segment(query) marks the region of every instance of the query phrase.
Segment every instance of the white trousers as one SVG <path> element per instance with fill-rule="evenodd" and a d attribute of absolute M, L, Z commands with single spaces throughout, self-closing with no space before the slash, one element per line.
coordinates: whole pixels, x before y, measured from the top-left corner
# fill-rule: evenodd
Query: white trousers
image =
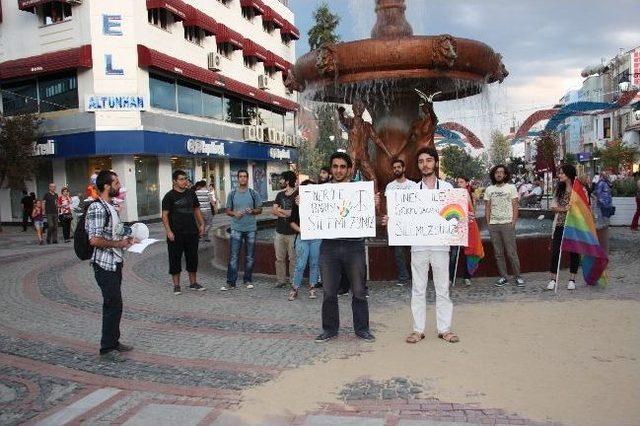
<path fill-rule="evenodd" d="M 453 305 L 449 296 L 449 251 L 428 251 L 411 252 L 412 284 L 412 291 L 411 306 L 413 318 L 413 329 L 415 332 L 424 333 L 426 322 L 426 291 L 428 280 L 429 265 L 431 265 L 436 296 L 436 316 L 438 333 L 444 333 L 450 330 L 452 321 L 453 309 Z"/>

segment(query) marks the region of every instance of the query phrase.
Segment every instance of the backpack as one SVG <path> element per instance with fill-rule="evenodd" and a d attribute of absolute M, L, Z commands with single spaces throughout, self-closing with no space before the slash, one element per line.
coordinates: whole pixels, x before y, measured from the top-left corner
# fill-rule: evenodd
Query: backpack
<path fill-rule="evenodd" d="M 81 260 L 90 260 L 93 256 L 94 248 L 90 243 L 88 234 L 85 227 L 86 218 L 89 207 L 95 203 L 103 204 L 97 200 L 86 205 L 83 210 L 83 214 L 79 218 L 74 234 L 74 250 L 77 257 Z M 107 208 L 102 206 L 105 209 L 106 213 L 105 221 L 103 225 L 103 229 L 107 227 L 110 221 L 111 215 Z"/>
<path fill-rule="evenodd" d="M 254 195 L 255 191 L 253 189 L 249 188 L 249 192 L 252 199 L 253 207 L 254 211 L 257 208 L 256 203 L 256 196 Z M 236 192 L 235 188 L 230 194 L 231 198 L 231 202 L 230 209 L 234 211 L 234 201 L 236 193 Z"/>

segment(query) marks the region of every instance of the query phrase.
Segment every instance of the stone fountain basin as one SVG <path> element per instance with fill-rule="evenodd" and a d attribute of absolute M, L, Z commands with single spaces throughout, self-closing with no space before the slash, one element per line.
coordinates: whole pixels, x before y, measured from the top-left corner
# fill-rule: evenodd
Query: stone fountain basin
<path fill-rule="evenodd" d="M 478 41 L 444 35 L 442 36 L 414 36 L 395 39 L 368 39 L 329 45 L 308 53 L 298 60 L 294 68 L 295 80 L 312 90 L 318 88 L 313 96 L 317 100 L 344 102 L 346 93 L 350 86 L 378 81 L 387 81 L 392 83 L 394 93 L 412 92 L 417 87 L 426 93 L 443 92 L 435 100 L 440 101 L 460 98 L 480 93 L 483 84 L 502 81 L 507 74 L 501 60 L 501 56 L 487 45 Z M 451 59 L 451 46 L 455 52 L 455 59 Z"/>

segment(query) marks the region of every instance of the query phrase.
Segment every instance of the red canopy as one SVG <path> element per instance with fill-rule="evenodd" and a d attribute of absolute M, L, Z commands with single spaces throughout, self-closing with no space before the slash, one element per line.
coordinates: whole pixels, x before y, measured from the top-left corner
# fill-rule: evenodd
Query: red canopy
<path fill-rule="evenodd" d="M 240 3 L 241 7 L 253 8 L 256 13 L 257 14 L 262 15 L 264 12 L 265 6 L 262 0 L 240 0 Z"/>
<path fill-rule="evenodd" d="M 183 24 L 184 27 L 192 26 L 201 28 L 205 33 L 207 35 L 214 35 L 218 34 L 218 24 L 215 19 L 195 8 L 191 6 L 188 6 L 188 13 L 186 18 L 184 19 Z"/>
<path fill-rule="evenodd" d="M 164 9 L 172 13 L 177 21 L 183 20 L 189 16 L 190 12 L 190 6 L 185 3 L 181 0 L 146 0 L 147 9 Z"/>
<path fill-rule="evenodd" d="M 243 44 L 243 55 L 246 57 L 255 57 L 259 61 L 263 62 L 267 60 L 269 52 L 261 46 L 254 42 L 250 40 L 245 38 Z"/>
<path fill-rule="evenodd" d="M 284 19 L 276 12 L 270 7 L 265 5 L 264 7 L 263 20 L 265 22 L 271 22 L 278 28 L 283 28 L 287 21 Z"/>
<path fill-rule="evenodd" d="M 232 45 L 235 50 L 243 49 L 243 44 L 244 38 L 242 35 L 223 24 L 219 23 L 217 27 L 216 40 L 217 44 L 224 43 L 228 43 Z"/>
<path fill-rule="evenodd" d="M 7 61 L 0 63 L 0 79 L 3 80 L 19 77 L 42 74 L 70 69 L 83 68 L 92 68 L 92 62 L 91 45 L 85 45 L 80 47 L 66 50 L 62 50 L 25 58 Z"/>
<path fill-rule="evenodd" d="M 72 1 L 66 0 L 18 0 L 18 8 L 21 10 L 30 12 L 35 13 L 35 7 L 42 4 L 50 3 L 54 2 L 63 3 L 73 3 Z"/>

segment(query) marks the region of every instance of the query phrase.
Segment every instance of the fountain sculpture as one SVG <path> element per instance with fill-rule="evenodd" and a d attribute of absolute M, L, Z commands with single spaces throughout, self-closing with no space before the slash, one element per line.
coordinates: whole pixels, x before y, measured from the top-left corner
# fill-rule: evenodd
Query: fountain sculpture
<path fill-rule="evenodd" d="M 397 156 L 405 161 L 409 178 L 418 179 L 418 171 L 414 160 L 416 150 L 422 146 L 432 144 L 437 123 L 432 102 L 464 98 L 481 92 L 484 85 L 498 81 L 502 82 L 508 74 L 499 55 L 482 42 L 445 35 L 431 36 L 415 36 L 405 17 L 405 0 L 376 0 L 377 21 L 369 39 L 325 45 L 300 57 L 286 82 L 288 89 L 303 92 L 312 99 L 319 101 L 354 104 L 355 122 L 359 122 L 365 105 L 373 118 L 374 128 L 352 127 L 342 111 L 340 117 L 350 130 L 350 152 L 365 177 L 375 181 L 380 189 L 393 178 L 389 160 Z M 371 171 L 368 155 L 356 150 L 367 144 L 360 139 L 365 137 L 376 144 L 375 165 Z M 417 106 L 421 100 L 422 118 Z"/>

